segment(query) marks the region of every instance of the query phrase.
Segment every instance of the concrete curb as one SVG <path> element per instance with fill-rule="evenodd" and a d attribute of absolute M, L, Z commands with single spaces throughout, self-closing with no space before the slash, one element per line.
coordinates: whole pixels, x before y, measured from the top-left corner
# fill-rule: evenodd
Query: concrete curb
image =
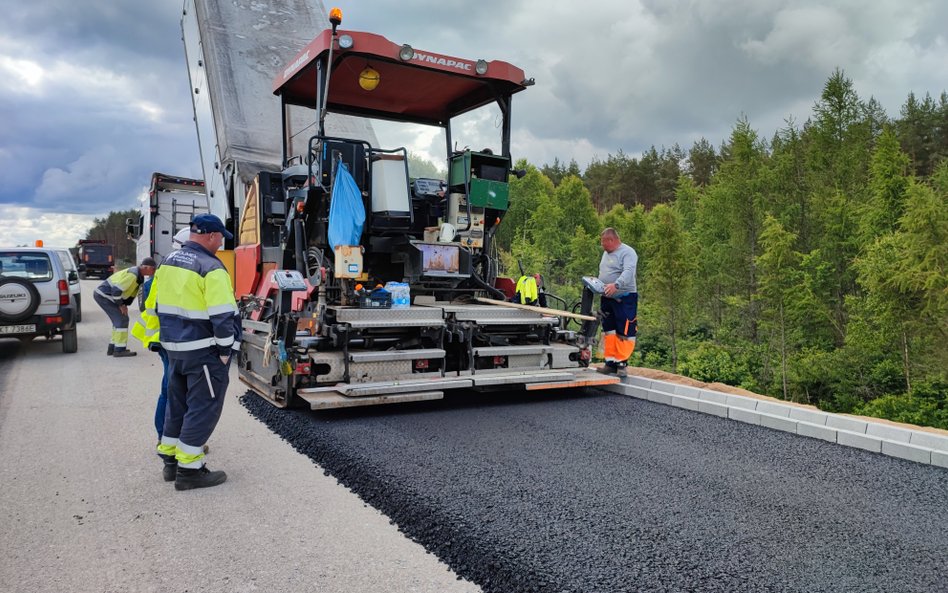
<path fill-rule="evenodd" d="M 948 468 L 948 437 L 918 430 L 914 430 L 771 401 L 724 393 L 629 375 L 621 383 L 602 387 L 606 390 L 662 404 L 783 431 L 925 464 Z"/>

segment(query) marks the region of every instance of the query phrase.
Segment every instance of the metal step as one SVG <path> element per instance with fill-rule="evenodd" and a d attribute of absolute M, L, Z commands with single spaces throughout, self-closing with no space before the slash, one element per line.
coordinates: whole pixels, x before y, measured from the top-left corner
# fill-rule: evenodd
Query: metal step
<path fill-rule="evenodd" d="M 388 381 L 371 383 L 339 384 L 329 387 L 304 388 L 296 391 L 300 396 L 330 392 L 340 393 L 349 397 L 359 397 L 439 390 L 469 388 L 474 384 L 470 378 L 444 378 L 440 377 L 420 380 Z"/>
<path fill-rule="evenodd" d="M 472 376 L 473 383 L 477 387 L 481 387 L 503 385 L 518 385 L 523 384 L 559 382 L 567 383 L 575 379 L 574 374 L 567 372 L 557 372 L 553 371 L 535 372 L 511 373 L 495 373 L 485 374 L 479 373 Z"/>
<path fill-rule="evenodd" d="M 512 318 L 502 319 L 457 320 L 462 323 L 472 323 L 481 326 L 515 326 L 519 325 L 526 326 L 551 325 L 558 322 L 557 318 L 553 317 L 531 317 L 533 318 L 519 319 Z"/>
<path fill-rule="evenodd" d="M 500 356 L 519 356 L 548 354 L 553 352 L 553 347 L 545 345 L 523 345 L 519 346 L 505 346 L 483 347 L 473 349 L 474 355 L 479 357 Z"/>
<path fill-rule="evenodd" d="M 333 310 L 337 322 L 347 324 L 354 329 L 393 328 L 391 327 L 440 327 L 444 325 L 443 314 L 439 309 L 424 307 L 413 307 L 401 309 L 362 309 L 355 307 L 329 307 Z"/>
<path fill-rule="evenodd" d="M 301 398 L 308 402 L 312 410 L 331 409 L 375 405 L 413 402 L 443 399 L 444 395 L 442 391 L 413 392 L 365 397 L 348 397 L 336 391 L 327 391 L 318 393 L 297 393 Z"/>
<path fill-rule="evenodd" d="M 426 359 L 444 359 L 446 352 L 441 349 L 414 349 L 412 350 L 397 350 L 379 351 L 373 350 L 369 351 L 353 350 L 349 350 L 349 361 L 357 363 L 380 362 Z"/>

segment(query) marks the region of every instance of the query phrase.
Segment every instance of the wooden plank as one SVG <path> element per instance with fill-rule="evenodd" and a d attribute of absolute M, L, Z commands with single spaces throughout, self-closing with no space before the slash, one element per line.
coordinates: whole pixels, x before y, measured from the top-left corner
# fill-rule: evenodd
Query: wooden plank
<path fill-rule="evenodd" d="M 525 389 L 529 391 L 583 387 L 592 387 L 608 385 L 619 383 L 621 379 L 617 377 L 602 377 L 600 378 L 588 378 L 578 379 L 574 381 L 562 382 L 556 382 L 525 385 Z"/>
<path fill-rule="evenodd" d="M 516 303 L 512 303 L 504 301 L 482 297 L 476 297 L 476 300 L 483 303 L 530 311 L 544 315 L 563 317 L 568 317 L 579 320 L 588 321 L 595 321 L 596 317 L 568 312 L 550 308 L 538 307 Z"/>

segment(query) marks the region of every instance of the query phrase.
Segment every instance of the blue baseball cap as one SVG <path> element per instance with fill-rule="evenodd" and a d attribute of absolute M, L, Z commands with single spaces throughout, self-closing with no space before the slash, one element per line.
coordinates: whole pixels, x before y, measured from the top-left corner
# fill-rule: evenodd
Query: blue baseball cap
<path fill-rule="evenodd" d="M 201 214 L 194 217 L 191 222 L 191 233 L 204 234 L 215 232 L 221 232 L 225 238 L 229 240 L 233 238 L 232 233 L 227 230 L 222 222 L 217 216 L 210 214 Z"/>

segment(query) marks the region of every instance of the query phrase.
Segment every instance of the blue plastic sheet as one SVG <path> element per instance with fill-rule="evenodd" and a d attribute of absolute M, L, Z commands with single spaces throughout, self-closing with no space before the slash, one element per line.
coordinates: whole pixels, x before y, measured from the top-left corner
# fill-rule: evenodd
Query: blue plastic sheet
<path fill-rule="evenodd" d="M 359 245 L 365 221 L 366 215 L 361 192 L 350 173 L 346 164 L 341 162 L 338 164 L 332 191 L 329 218 L 328 240 L 332 248 L 342 245 L 347 246 Z"/>

